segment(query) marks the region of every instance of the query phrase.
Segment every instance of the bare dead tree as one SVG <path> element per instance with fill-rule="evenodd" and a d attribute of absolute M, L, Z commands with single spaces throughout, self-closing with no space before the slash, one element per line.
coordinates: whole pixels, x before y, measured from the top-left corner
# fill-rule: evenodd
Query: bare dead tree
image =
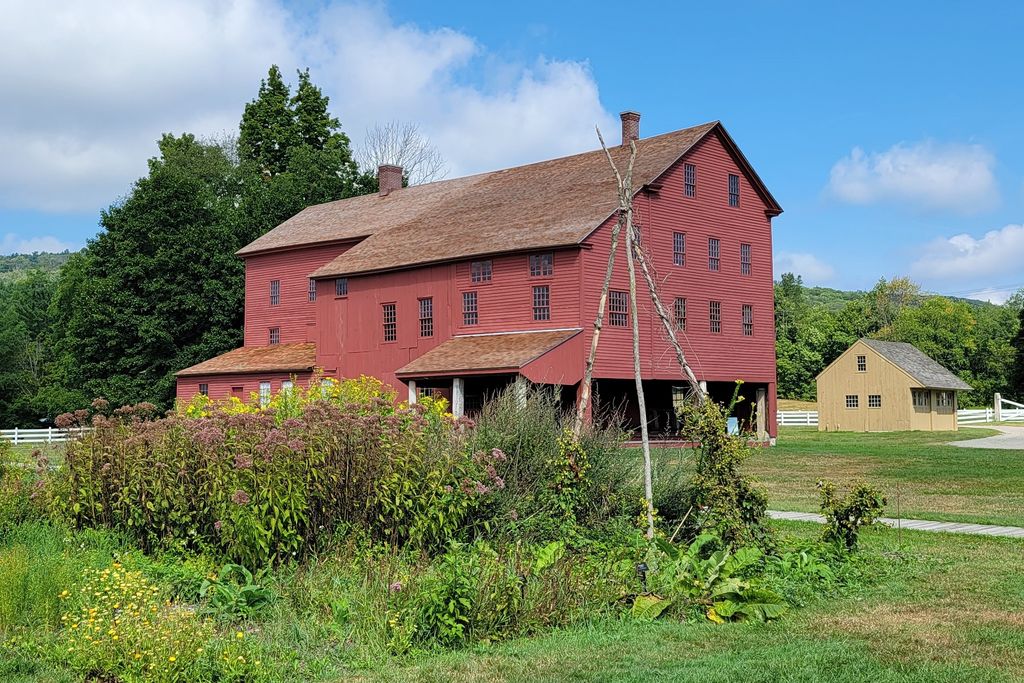
<path fill-rule="evenodd" d="M 415 123 L 392 121 L 384 124 L 378 124 L 367 130 L 365 139 L 357 158 L 361 167 L 373 171 L 383 164 L 390 164 L 401 166 L 411 186 L 445 178 L 448 172 L 445 160 Z"/>
<path fill-rule="evenodd" d="M 643 460 L 646 514 L 648 523 L 647 536 L 650 540 L 654 535 L 654 520 L 652 474 L 652 464 L 645 398 L 643 389 L 640 359 L 638 311 L 634 260 L 631 256 L 634 250 L 634 238 L 632 173 L 637 153 L 635 141 L 630 141 L 630 158 L 625 178 L 620 172 L 604 141 L 599 129 L 596 130 L 616 183 L 619 207 L 616 228 L 624 228 L 626 233 L 626 246 L 632 326 L 633 366 L 640 420 Z M 609 256 L 609 263 L 601 298 L 607 297 L 614 260 L 614 249 Z M 597 344 L 594 340 L 588 364 L 592 370 L 593 361 L 596 356 Z M 600 310 L 595 324 L 595 337 L 599 331 L 604 311 Z M 589 390 L 589 382 L 585 382 L 584 390 Z"/>
<path fill-rule="evenodd" d="M 590 351 L 585 368 L 585 372 L 573 430 L 574 437 L 578 441 L 582 432 L 583 423 L 590 404 L 593 375 L 593 370 L 604 319 L 620 234 L 625 224 L 625 212 L 619 210 L 611 235 L 611 246 L 594 326 Z M 609 155 L 608 157 L 616 177 L 616 181 L 620 188 L 623 183 L 631 187 L 633 169 L 636 156 L 636 148 L 633 144 L 625 178 L 619 178 L 617 170 Z M 597 134 L 606 153 L 607 149 L 599 129 L 597 129 Z M 622 200 L 620 190 L 620 210 Z"/>

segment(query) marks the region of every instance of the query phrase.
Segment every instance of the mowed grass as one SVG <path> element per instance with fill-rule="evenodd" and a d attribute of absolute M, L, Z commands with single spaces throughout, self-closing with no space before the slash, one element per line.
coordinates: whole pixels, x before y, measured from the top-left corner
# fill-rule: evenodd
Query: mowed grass
<path fill-rule="evenodd" d="M 822 682 L 850 683 L 862 681 L 904 682 L 1009 681 L 1024 679 L 1024 573 L 1019 571 L 1024 542 L 1017 540 L 904 531 L 902 547 L 898 547 L 896 530 L 865 531 L 864 551 L 884 558 L 876 583 L 843 598 L 824 600 L 790 612 L 774 624 L 713 626 L 708 624 L 601 622 L 591 626 L 420 659 L 363 676 L 360 680 L 441 682 L 446 681 L 685 681 Z M 816 525 L 791 523 L 778 525 L 790 533 L 807 536 L 819 533 Z"/>
<path fill-rule="evenodd" d="M 901 515 L 908 518 L 1024 526 L 1024 451 L 963 448 L 946 445 L 950 441 L 988 436 L 998 433 L 988 429 L 964 429 L 958 432 L 833 433 L 819 432 L 814 428 L 790 427 L 781 429 L 777 447 L 765 449 L 748 461 L 747 470 L 767 487 L 771 509 L 817 512 L 819 501 L 816 483 L 829 478 L 842 486 L 856 481 L 865 481 L 879 487 L 888 499 L 887 516 Z"/>
<path fill-rule="evenodd" d="M 817 411 L 817 405 L 816 401 L 810 401 L 794 399 L 778 399 L 778 411 Z"/>

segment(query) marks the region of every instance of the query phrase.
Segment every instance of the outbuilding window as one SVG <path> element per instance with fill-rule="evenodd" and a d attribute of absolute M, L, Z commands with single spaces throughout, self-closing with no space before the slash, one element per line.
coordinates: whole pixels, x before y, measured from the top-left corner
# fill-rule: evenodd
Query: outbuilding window
<path fill-rule="evenodd" d="M 419 311 L 420 337 L 433 337 L 433 306 L 432 297 L 428 297 L 419 299 Z"/>
<path fill-rule="evenodd" d="M 199 394 L 205 396 L 209 396 L 209 388 L 207 383 L 199 383 Z"/>
<path fill-rule="evenodd" d="M 845 402 L 846 408 L 851 409 L 855 409 L 859 408 L 859 395 L 846 395 Z"/>
<path fill-rule="evenodd" d="M 696 192 L 696 169 L 694 164 L 684 164 L 684 193 L 686 197 L 694 197 Z"/>
<path fill-rule="evenodd" d="M 676 330 L 685 331 L 686 329 L 686 298 L 675 298 L 674 305 L 674 322 Z"/>
<path fill-rule="evenodd" d="M 609 292 L 609 325 L 616 326 L 626 327 L 628 324 L 628 292 L 613 290 Z"/>
<path fill-rule="evenodd" d="M 550 276 L 553 274 L 553 253 L 549 252 L 538 254 L 531 254 L 529 257 L 529 273 L 531 277 Z"/>
<path fill-rule="evenodd" d="M 685 266 L 685 245 L 686 247 L 685 233 L 679 232 L 673 232 L 673 264 L 677 266 Z"/>
<path fill-rule="evenodd" d="M 721 302 L 717 301 L 709 301 L 709 328 L 711 333 L 721 333 Z"/>
<path fill-rule="evenodd" d="M 882 404 L 882 400 L 881 395 L 868 395 L 868 408 L 881 408 Z"/>
<path fill-rule="evenodd" d="M 709 271 L 720 271 L 720 240 L 717 238 L 709 238 L 708 245 Z"/>
<path fill-rule="evenodd" d="M 397 315 L 395 303 L 382 304 L 383 336 L 384 342 L 394 342 L 397 338 Z"/>
<path fill-rule="evenodd" d="M 742 327 L 744 336 L 753 336 L 753 307 L 749 304 L 742 304 Z"/>
<path fill-rule="evenodd" d="M 550 289 L 548 285 L 542 286 L 533 286 L 533 313 L 535 321 L 545 321 L 550 320 Z"/>
<path fill-rule="evenodd" d="M 308 302 L 316 302 L 317 291 L 316 280 L 312 279 L 309 279 L 308 284 Z"/>
<path fill-rule="evenodd" d="M 930 390 L 914 389 L 912 392 L 913 403 L 914 407 L 926 408 L 930 407 Z"/>
<path fill-rule="evenodd" d="M 857 372 L 866 372 L 866 355 L 858 355 L 856 361 L 857 359 Z"/>
<path fill-rule="evenodd" d="M 739 175 L 729 174 L 728 179 L 728 186 L 729 206 L 734 207 L 739 207 Z"/>
<path fill-rule="evenodd" d="M 742 275 L 751 275 L 751 245 L 747 243 L 742 243 L 740 246 L 740 269 Z"/>
<path fill-rule="evenodd" d="M 259 404 L 261 407 L 265 407 L 270 403 L 271 395 L 271 383 L 268 381 L 261 381 L 259 384 Z"/>
<path fill-rule="evenodd" d="M 470 263 L 471 278 L 471 282 L 475 283 L 488 282 L 492 279 L 492 260 L 484 260 L 482 261 L 474 261 Z"/>
<path fill-rule="evenodd" d="M 269 291 L 270 305 L 275 306 L 280 304 L 280 280 L 271 280 L 269 284 L 270 293 Z"/>
<path fill-rule="evenodd" d="M 467 326 L 478 325 L 478 305 L 477 292 L 473 291 L 463 292 L 463 324 Z"/>
<path fill-rule="evenodd" d="M 348 278 L 337 278 L 335 281 L 335 287 L 336 293 L 334 294 L 338 297 L 343 297 L 348 295 Z"/>
<path fill-rule="evenodd" d="M 280 343 L 280 327 L 273 327 L 269 329 L 268 340 L 270 345 L 275 345 Z"/>
<path fill-rule="evenodd" d="M 942 391 L 938 392 L 937 391 L 936 402 L 937 407 L 952 407 L 954 401 L 953 398 L 954 395 L 952 391 Z"/>

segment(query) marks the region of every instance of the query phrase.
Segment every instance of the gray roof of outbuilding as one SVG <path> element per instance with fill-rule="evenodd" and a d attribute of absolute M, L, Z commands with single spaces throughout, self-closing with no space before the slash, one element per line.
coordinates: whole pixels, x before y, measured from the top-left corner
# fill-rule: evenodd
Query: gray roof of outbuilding
<path fill-rule="evenodd" d="M 860 340 L 917 380 L 923 387 L 935 389 L 971 391 L 973 387 L 946 368 L 911 344 L 902 342 L 890 342 L 864 338 Z"/>

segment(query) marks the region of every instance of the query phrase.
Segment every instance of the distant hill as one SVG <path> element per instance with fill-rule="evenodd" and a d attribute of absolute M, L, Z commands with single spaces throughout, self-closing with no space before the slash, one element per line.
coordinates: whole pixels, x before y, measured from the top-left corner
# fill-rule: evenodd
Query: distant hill
<path fill-rule="evenodd" d="M 849 302 L 857 300 L 864 296 L 867 292 L 860 290 L 841 290 L 825 287 L 804 287 L 804 296 L 810 306 L 822 306 L 832 312 L 838 312 Z M 961 297 L 947 296 L 949 299 L 963 302 L 975 307 L 992 306 L 991 302 Z M 923 296 L 927 297 L 934 296 L 946 296 L 941 294 L 924 292 Z"/>
<path fill-rule="evenodd" d="M 45 272 L 55 272 L 60 270 L 74 252 L 66 251 L 58 253 L 37 252 L 29 254 L 0 255 L 0 280 L 14 280 L 19 278 L 21 274 L 33 270 L 41 270 Z"/>

